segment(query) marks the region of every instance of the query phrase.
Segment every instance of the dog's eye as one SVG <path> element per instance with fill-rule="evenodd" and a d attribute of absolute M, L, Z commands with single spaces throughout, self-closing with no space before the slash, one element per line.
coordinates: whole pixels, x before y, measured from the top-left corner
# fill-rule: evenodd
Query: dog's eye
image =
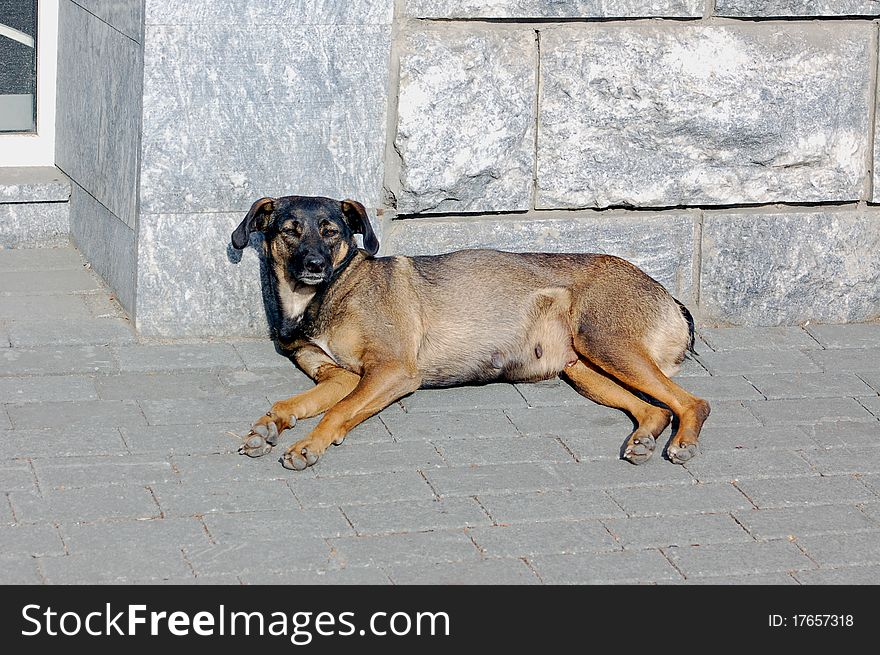
<path fill-rule="evenodd" d="M 300 236 L 302 232 L 302 226 L 298 223 L 289 223 L 284 225 L 280 231 L 284 234 L 292 236 Z"/>
<path fill-rule="evenodd" d="M 331 237 L 335 236 L 339 234 L 339 231 L 336 227 L 328 226 L 322 229 L 322 235 L 325 237 Z"/>

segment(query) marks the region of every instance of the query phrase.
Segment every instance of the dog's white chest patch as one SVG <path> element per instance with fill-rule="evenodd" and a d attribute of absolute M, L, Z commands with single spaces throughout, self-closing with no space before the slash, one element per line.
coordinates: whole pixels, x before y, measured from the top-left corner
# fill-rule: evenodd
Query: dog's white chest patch
<path fill-rule="evenodd" d="M 319 348 L 338 365 L 339 361 L 330 348 L 326 339 L 319 338 L 317 339 L 311 339 L 311 342 Z"/>
<path fill-rule="evenodd" d="M 280 282 L 278 286 L 279 300 L 285 315 L 291 319 L 295 320 L 300 318 L 305 311 L 309 303 L 316 293 L 315 287 L 306 285 L 297 285 L 293 287 L 286 283 L 283 270 L 275 269 Z"/>

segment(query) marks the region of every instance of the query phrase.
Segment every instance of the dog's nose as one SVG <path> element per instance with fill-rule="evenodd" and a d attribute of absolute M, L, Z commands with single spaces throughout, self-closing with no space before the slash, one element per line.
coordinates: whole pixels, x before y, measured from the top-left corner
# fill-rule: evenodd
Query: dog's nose
<path fill-rule="evenodd" d="M 323 258 L 316 256 L 310 256 L 305 258 L 304 262 L 304 266 L 307 271 L 311 273 L 322 273 L 324 268 L 324 262 Z"/>

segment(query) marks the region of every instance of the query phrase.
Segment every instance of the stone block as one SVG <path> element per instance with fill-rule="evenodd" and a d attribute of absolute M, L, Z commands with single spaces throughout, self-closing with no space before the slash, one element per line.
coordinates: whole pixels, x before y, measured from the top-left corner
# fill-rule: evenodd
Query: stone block
<path fill-rule="evenodd" d="M 434 468 L 440 466 L 445 466 L 445 462 L 432 444 L 422 441 L 374 443 L 359 442 L 355 436 L 342 447 L 330 449 L 322 459 L 317 474 L 322 477 L 371 474 L 383 472 Z"/>
<path fill-rule="evenodd" d="M 880 373 L 880 346 L 871 348 L 846 348 L 811 351 L 809 357 L 823 372 L 854 372 L 860 374 L 875 374 Z"/>
<path fill-rule="evenodd" d="M 742 449 L 725 451 L 715 450 L 708 456 L 698 457 L 685 464 L 688 471 L 700 482 L 718 481 L 722 482 L 748 478 L 771 478 L 816 475 L 807 462 L 795 452 L 776 449 Z M 792 448 L 803 447 L 803 442 L 791 443 Z"/>
<path fill-rule="evenodd" d="M 624 548 L 664 548 L 672 546 L 686 546 L 719 543 L 736 543 L 753 541 L 752 537 L 739 526 L 729 514 L 707 514 L 694 516 L 668 516 L 619 519 L 604 519 L 603 523 Z"/>
<path fill-rule="evenodd" d="M 82 376 L 44 376 L 32 377 L 8 377 L 0 378 L 0 398 L 9 403 L 17 403 L 51 401 L 81 401 L 96 400 L 97 396 L 94 379 Z"/>
<path fill-rule="evenodd" d="M 854 396 L 864 396 L 875 395 L 874 391 L 856 375 L 851 373 L 818 373 L 807 376 L 795 374 L 752 374 L 748 376 L 749 381 L 768 399 L 785 399 Z"/>
<path fill-rule="evenodd" d="M 817 566 L 800 551 L 795 544 L 784 541 L 732 544 L 722 544 L 669 548 L 666 553 L 676 566 L 687 578 L 709 576 L 723 572 L 724 575 L 735 575 L 758 574 L 813 569 Z"/>
<path fill-rule="evenodd" d="M 70 184 L 66 177 L 55 167 L 0 167 L 0 204 L 9 203 L 29 203 L 62 202 L 68 200 L 70 193 Z"/>
<path fill-rule="evenodd" d="M 250 1 L 243 3 L 239 0 L 190 0 L 183 6 L 176 0 L 146 0 L 146 22 L 150 25 L 198 25 L 235 22 L 259 25 L 267 23 L 321 25 L 391 24 L 393 16 L 394 0 L 336 0 L 316 2 L 312 0 L 298 0 L 294 2 L 276 2 Z"/>
<path fill-rule="evenodd" d="M 117 361 L 107 346 L 60 346 L 52 348 L 27 349 L 23 348 L 9 348 L 2 352 L 2 361 L 0 361 L 0 376 L 41 375 L 55 375 L 69 373 L 85 373 L 89 374 L 115 372 L 118 367 Z M 0 297 L 0 307 L 4 303 Z"/>
<path fill-rule="evenodd" d="M 473 498 L 447 498 L 443 500 L 404 501 L 367 505 L 354 505 L 342 507 L 343 512 L 359 534 L 374 534 L 408 532 L 421 532 L 430 530 L 463 528 L 468 527 L 491 525 L 491 520 Z"/>
<path fill-rule="evenodd" d="M 502 437 L 500 438 L 465 438 L 445 439 L 437 444 L 437 448 L 445 461 L 454 466 L 461 466 L 495 464 L 507 464 L 531 462 L 572 462 L 572 456 L 557 439 L 536 439 L 525 437 Z"/>
<path fill-rule="evenodd" d="M 231 368 L 239 368 L 243 365 L 232 345 L 225 343 L 206 343 L 153 345 L 147 344 L 120 347 L 117 351 L 121 371 L 145 373 L 149 372 L 170 371 L 213 370 Z"/>
<path fill-rule="evenodd" d="M 762 213 L 706 214 L 703 224 L 700 303 L 703 320 L 726 322 L 743 325 L 776 325 L 808 322 L 853 322 L 871 320 L 880 316 L 880 296 L 870 291 L 880 286 L 880 216 L 869 209 L 867 212 Z"/>
<path fill-rule="evenodd" d="M 465 19 L 476 18 L 607 18 L 640 17 L 702 17 L 704 5 L 703 0 L 654 0 L 650 2 L 634 0 L 495 0 L 488 2 L 482 0 L 404 0 L 403 15 L 408 17 L 423 18 Z"/>
<path fill-rule="evenodd" d="M 83 301 L 81 296 L 68 295 L 50 296 L 29 296 L 25 295 L 9 296 L 0 294 L 0 320 L 10 322 L 23 318 L 27 319 L 40 318 L 45 321 L 62 321 L 70 319 L 89 319 L 88 307 Z"/>
<path fill-rule="evenodd" d="M 98 345 L 128 343 L 134 342 L 135 338 L 130 322 L 126 319 L 114 318 L 102 318 L 98 319 L 69 320 L 52 322 L 32 319 L 12 322 L 7 325 L 13 347 L 28 347 L 54 345 Z"/>
<path fill-rule="evenodd" d="M 213 541 L 217 543 L 226 545 L 273 541 L 284 537 L 295 526 L 296 534 L 307 537 L 335 537 L 355 534 L 354 530 L 339 509 L 334 507 L 325 509 L 311 508 L 306 510 L 279 507 L 276 511 L 269 514 L 261 512 L 230 514 L 211 514 L 205 517 L 205 526 Z"/>
<path fill-rule="evenodd" d="M 699 357 L 701 362 L 710 372 L 713 376 L 732 375 L 744 375 L 780 373 L 807 374 L 818 372 L 818 368 L 809 357 L 800 351 L 792 350 L 753 350 L 712 352 L 708 351 L 702 352 Z"/>
<path fill-rule="evenodd" d="M 383 503 L 398 501 L 424 501 L 431 500 L 435 497 L 425 479 L 416 471 L 400 471 L 364 475 L 338 476 L 327 478 L 311 478 L 301 475 L 292 477 L 288 476 L 290 487 L 303 507 L 325 507 Z"/>
<path fill-rule="evenodd" d="M 5 204 L 0 203 L 0 248 L 57 248 L 67 246 L 70 240 L 70 209 L 67 202 L 41 202 L 39 203 Z"/>
<path fill-rule="evenodd" d="M 246 433 L 247 420 L 229 424 L 204 424 L 193 430 L 188 426 L 174 425 L 168 426 L 124 427 L 120 429 L 124 436 L 125 442 L 132 453 L 139 454 L 153 453 L 165 455 L 216 454 L 235 454 L 241 442 L 235 435 Z"/>
<path fill-rule="evenodd" d="M 82 458 L 63 458 L 39 459 L 34 461 L 34 467 L 41 489 L 78 489 L 96 487 L 109 487 L 123 484 L 141 486 L 179 480 L 178 476 L 168 461 L 155 456 L 141 456 L 132 455 L 124 457 L 113 456 L 88 458 L 85 462 Z"/>
<path fill-rule="evenodd" d="M 539 584 L 539 580 L 533 571 L 520 559 L 492 559 L 475 562 L 459 562 L 441 563 L 429 565 L 391 566 L 389 572 L 390 579 L 397 585 L 526 585 Z"/>
<path fill-rule="evenodd" d="M 54 426 L 48 429 L 20 430 L 10 430 L 2 434 L 5 458 L 38 457 L 53 458 L 76 457 L 89 457 L 103 455 L 127 455 L 129 452 L 116 427 L 104 426 L 99 428 L 81 429 Z"/>
<path fill-rule="evenodd" d="M 381 420 L 397 441 L 424 440 L 431 439 L 439 442 L 446 439 L 464 435 L 470 438 L 497 437 L 517 437 L 517 431 L 505 414 L 500 410 L 485 409 L 481 411 L 465 412 L 455 411 L 451 408 L 444 408 L 442 420 L 428 412 L 406 413 L 389 408 L 380 414 Z"/>
<path fill-rule="evenodd" d="M 520 27 L 486 30 L 484 26 L 435 25 L 411 30 L 404 34 L 401 49 L 397 132 L 393 146 L 399 155 L 399 191 L 397 195 L 397 209 L 404 213 L 437 212 L 474 212 L 524 210 L 530 207 L 534 169 L 534 142 L 537 44 L 535 30 Z"/>
<path fill-rule="evenodd" d="M 201 521 L 197 519 L 163 519 L 147 521 L 117 521 L 110 523 L 97 523 L 87 524 L 71 522 L 64 522 L 61 526 L 61 531 L 70 554 L 85 554 L 91 552 L 110 552 L 130 549 L 133 544 L 137 544 L 136 551 L 145 552 L 161 550 L 168 546 L 206 547 L 211 543 Z"/>
<path fill-rule="evenodd" d="M 702 327 L 699 331 L 699 337 L 714 351 L 753 350 L 820 349 L 821 345 L 814 340 L 804 328 L 790 326 L 780 327 L 736 327 L 720 328 Z"/>
<path fill-rule="evenodd" d="M 155 373 L 151 374 L 135 373 L 124 373 L 116 375 L 96 377 L 94 381 L 99 396 L 104 400 L 113 400 L 136 399 L 140 400 L 189 399 L 208 399 L 226 395 L 229 390 L 220 385 L 218 375 L 213 372 L 194 371 L 183 373 Z"/>
<path fill-rule="evenodd" d="M 207 481 L 201 481 L 178 483 L 161 483 L 153 487 L 158 502 L 166 515 L 178 517 L 204 515 L 216 513 L 228 513 L 281 510 L 297 506 L 289 487 L 281 480 L 234 480 L 226 479 L 220 485 Z"/>
<path fill-rule="evenodd" d="M 809 399 L 792 399 L 757 401 L 749 401 L 747 406 L 767 425 L 789 424 L 804 424 L 808 425 L 816 422 L 848 420 L 876 423 L 876 418 L 853 398 L 811 398 Z"/>
<path fill-rule="evenodd" d="M 21 522 L 59 522 L 70 521 L 73 516 L 79 521 L 95 521 L 109 519 L 148 519 L 159 518 L 160 510 L 149 490 L 142 487 L 132 486 L 115 486 L 100 488 L 53 490 L 44 491 L 43 497 L 24 492 L 10 494 L 9 498 L 16 515 Z"/>
<path fill-rule="evenodd" d="M 294 193 L 356 199 L 370 207 L 380 206 L 385 145 L 387 79 L 390 47 L 390 25 L 321 25 L 277 20 L 271 15 L 287 13 L 266 3 L 248 3 L 254 16 L 242 21 L 240 3 L 223 2 L 216 9 L 232 14 L 231 20 L 208 21 L 190 28 L 199 7 L 176 8 L 187 15 L 186 24 L 152 23 L 170 3 L 149 7 L 145 36 L 142 159 L 140 186 L 141 212 L 147 214 L 246 211 L 256 198 Z M 202 11 L 215 12 L 203 1 Z M 215 244 L 222 253 L 226 240 Z M 197 215 L 183 222 L 190 226 Z"/>
<path fill-rule="evenodd" d="M 468 534 L 486 558 L 503 557 L 519 558 L 540 555 L 610 551 L 621 550 L 620 546 L 599 521 L 554 521 L 538 523 L 481 527 L 469 529 Z"/>
<path fill-rule="evenodd" d="M 859 565 L 841 568 L 801 571 L 797 572 L 795 576 L 800 584 L 809 585 L 880 585 L 880 565 L 869 566 Z"/>
<path fill-rule="evenodd" d="M 470 496 L 486 494 L 499 494 L 570 489 L 571 483 L 557 471 L 557 465 L 544 463 L 525 463 L 429 469 L 425 474 L 431 486 L 441 497 Z"/>
<path fill-rule="evenodd" d="M 552 520 L 575 520 L 611 517 L 624 517 L 624 511 L 607 494 L 600 490 L 550 491 L 496 495 L 490 490 L 479 496 L 480 502 L 487 510 L 497 524 L 541 522 Z"/>
<path fill-rule="evenodd" d="M 192 571 L 184 559 L 180 548 L 172 544 L 166 544 L 161 547 L 146 551 L 136 548 L 127 548 L 111 551 L 97 550 L 86 553 L 62 557 L 42 558 L 40 563 L 49 584 L 82 584 L 87 582 L 102 584 L 114 584 L 155 583 L 165 580 L 172 580 L 176 583 L 181 579 L 192 578 Z"/>
<path fill-rule="evenodd" d="M 823 568 L 830 568 L 851 565 L 880 564 L 880 532 L 867 532 L 865 533 L 822 535 L 809 536 L 798 540 L 799 545 Z"/>
<path fill-rule="evenodd" d="M 814 338 L 829 348 L 855 348 L 875 346 L 880 340 L 880 323 L 865 323 L 861 324 L 837 325 L 809 325 L 806 329 Z"/>
<path fill-rule="evenodd" d="M 609 494 L 631 516 L 661 516 L 683 514 L 716 513 L 740 509 L 752 509 L 752 503 L 732 485 L 726 484 L 711 483 L 699 485 L 681 485 L 661 487 L 646 487 L 610 490 Z"/>
<path fill-rule="evenodd" d="M 66 428 L 84 430 L 123 426 L 138 426 L 147 424 L 144 416 L 136 402 L 130 400 L 124 401 L 110 401 L 95 400 L 91 401 L 38 402 L 10 404 L 6 406 L 15 429 L 48 428 L 62 426 Z"/>
<path fill-rule="evenodd" d="M 715 7 L 715 15 L 743 18 L 755 17 L 836 16 L 872 16 L 880 14 L 880 7 L 875 0 L 716 0 Z"/>
<path fill-rule="evenodd" d="M 852 504 L 877 500 L 876 496 L 864 485 L 851 476 L 838 476 L 822 477 L 818 476 L 759 480 L 744 480 L 737 485 L 758 509 L 770 508 L 799 507 L 838 504 Z"/>
<path fill-rule="evenodd" d="M 717 25 L 645 22 L 552 27 L 541 31 L 541 92 L 538 142 L 537 203 L 539 208 L 631 206 L 646 207 L 857 200 L 861 195 L 867 169 L 871 26 L 851 24 L 737 24 Z"/>
<path fill-rule="evenodd" d="M 103 291 L 104 288 L 97 277 L 84 268 L 78 270 L 10 272 L 3 274 L 3 285 L 2 294 L 7 295 L 32 295 L 83 294 Z"/>
<path fill-rule="evenodd" d="M 538 575 L 545 584 L 642 584 L 656 582 L 681 581 L 681 576 L 659 550 L 640 550 L 603 553 L 552 555 L 539 556 L 530 561 Z"/>
<path fill-rule="evenodd" d="M 735 512 L 736 520 L 757 539 L 762 540 L 784 539 L 812 535 L 849 533 L 876 530 L 878 526 L 853 506 L 836 505 L 813 507 L 795 507 Z"/>
<path fill-rule="evenodd" d="M 345 537 L 328 540 L 334 551 L 334 558 L 343 566 L 362 567 L 383 567 L 393 565 L 410 565 L 465 561 L 478 561 L 481 554 L 464 531 L 430 532 L 369 536 Z"/>
<path fill-rule="evenodd" d="M 74 248 L 68 245 L 65 247 L 15 250 L 9 249 L 0 249 L 0 273 L 13 272 L 59 270 L 75 270 L 81 268 L 85 263 L 78 251 Z"/>

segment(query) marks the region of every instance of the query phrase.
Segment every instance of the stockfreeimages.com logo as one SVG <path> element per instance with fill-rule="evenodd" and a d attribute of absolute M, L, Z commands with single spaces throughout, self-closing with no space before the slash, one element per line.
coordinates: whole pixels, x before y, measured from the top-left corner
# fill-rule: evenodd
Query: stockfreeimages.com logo
<path fill-rule="evenodd" d="M 21 612 L 26 625 L 21 634 L 25 636 L 75 636 L 84 634 L 92 636 L 190 636 L 209 637 L 242 635 L 287 637 L 293 645 L 308 645 L 316 636 L 329 637 L 366 636 L 450 636 L 450 620 L 447 612 L 373 612 L 364 627 L 358 628 L 354 621 L 355 612 L 262 612 L 228 611 L 222 604 L 214 612 L 152 611 L 142 604 L 127 605 L 123 611 L 115 611 L 108 602 L 102 611 L 93 611 L 83 615 L 73 611 L 61 612 L 34 604 L 25 605 Z"/>

